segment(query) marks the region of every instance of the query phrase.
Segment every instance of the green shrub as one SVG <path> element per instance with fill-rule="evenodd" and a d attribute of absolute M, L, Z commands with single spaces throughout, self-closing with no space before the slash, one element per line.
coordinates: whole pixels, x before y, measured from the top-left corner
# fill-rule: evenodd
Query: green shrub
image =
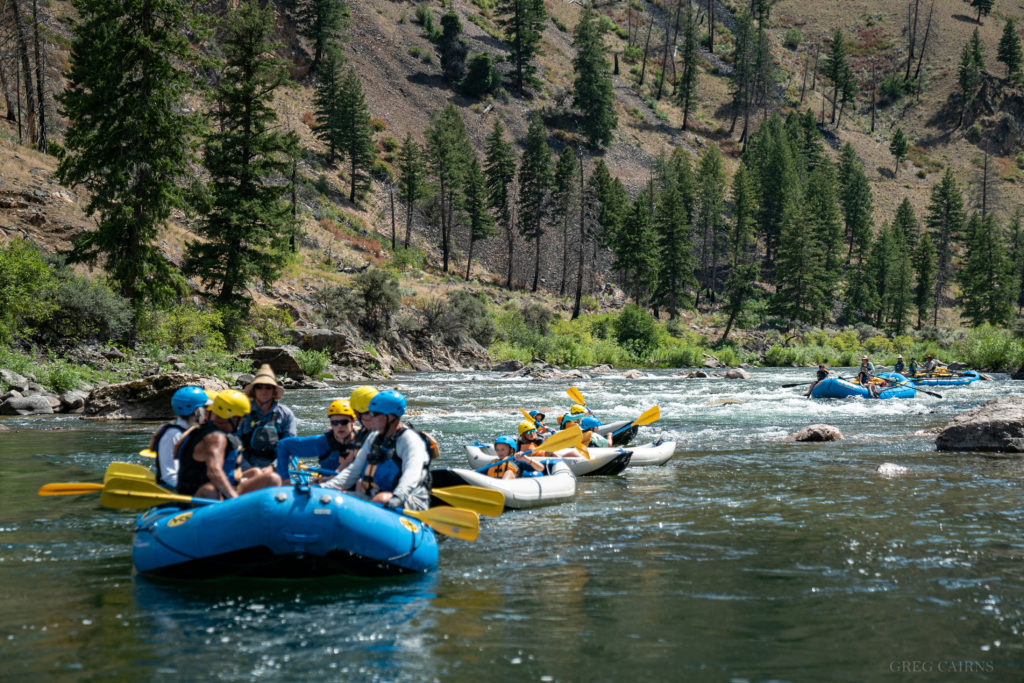
<path fill-rule="evenodd" d="M 83 383 L 81 370 L 76 366 L 65 359 L 55 359 L 44 365 L 38 379 L 41 384 L 60 394 L 78 387 Z"/>
<path fill-rule="evenodd" d="M 476 97 L 482 97 L 492 92 L 500 85 L 501 79 L 500 75 L 494 67 L 491 57 L 485 53 L 472 55 L 467 64 L 467 71 L 461 82 L 461 86 L 465 92 Z"/>
<path fill-rule="evenodd" d="M 1013 372 L 1024 363 L 1024 346 L 1010 331 L 985 324 L 971 330 L 958 346 L 959 355 L 970 367 L 982 370 Z"/>
<path fill-rule="evenodd" d="M 256 306 L 251 315 L 246 330 L 251 346 L 260 346 L 267 345 L 274 346 L 286 343 L 289 339 L 287 332 L 292 326 L 293 322 L 292 316 L 287 309 L 270 306 Z"/>
<path fill-rule="evenodd" d="M 316 295 L 316 299 L 323 306 L 322 320 L 326 326 L 336 328 L 347 322 L 358 325 L 369 334 L 379 338 L 391 329 L 394 318 L 400 308 L 401 300 L 398 280 L 394 274 L 386 270 L 370 268 L 354 276 L 354 287 L 340 286 L 322 290 Z"/>
<path fill-rule="evenodd" d="M 109 342 L 126 343 L 133 333 L 133 310 L 130 302 L 108 286 L 105 281 L 78 275 L 61 267 L 59 260 L 53 289 L 48 293 L 54 308 L 46 319 L 38 323 L 33 339 L 41 344 L 53 347 L 85 342 L 105 343 Z"/>
<path fill-rule="evenodd" d="M 624 62 L 629 63 L 635 63 L 641 60 L 643 55 L 642 50 L 638 45 L 627 46 L 623 51 L 622 56 Z"/>
<path fill-rule="evenodd" d="M 176 352 L 204 349 L 219 351 L 225 350 L 227 345 L 222 330 L 224 326 L 222 311 L 201 309 L 191 304 L 184 304 L 166 309 L 153 311 L 148 316 L 140 317 L 138 335 L 143 343 L 168 348 Z"/>
<path fill-rule="evenodd" d="M 740 363 L 736 352 L 733 348 L 727 347 L 717 351 L 715 354 L 719 361 L 723 364 L 730 367 L 737 367 Z"/>
<path fill-rule="evenodd" d="M 395 138 L 390 136 L 385 136 L 381 141 L 381 146 L 384 151 L 388 153 L 393 153 L 399 148 L 400 144 Z"/>
<path fill-rule="evenodd" d="M 429 35 L 433 30 L 434 26 L 433 21 L 434 21 L 433 14 L 429 5 L 430 4 L 424 2 L 418 5 L 415 10 L 415 15 L 417 23 L 424 27 L 424 29 Z"/>
<path fill-rule="evenodd" d="M 802 42 L 802 34 L 797 28 L 791 27 L 786 31 L 783 42 L 785 47 L 792 50 L 796 50 Z"/>
<path fill-rule="evenodd" d="M 797 347 L 792 347 L 775 344 L 769 348 L 765 355 L 765 363 L 769 366 L 777 367 L 796 366 L 805 365 L 800 349 Z"/>
<path fill-rule="evenodd" d="M 878 88 L 879 98 L 882 103 L 887 103 L 894 102 L 904 95 L 908 89 L 908 82 L 903 79 L 903 77 L 896 73 L 892 73 L 886 75 L 882 80 Z"/>
<path fill-rule="evenodd" d="M 617 340 L 621 346 L 637 356 L 642 358 L 650 354 L 655 348 L 657 344 L 657 336 L 654 320 L 646 310 L 640 308 L 634 304 L 628 304 L 619 315 L 615 326 Z"/>
<path fill-rule="evenodd" d="M 497 326 L 488 313 L 486 296 L 465 290 L 456 290 L 449 293 L 446 309 L 441 317 L 445 338 L 452 342 L 457 341 L 458 334 L 465 333 L 486 348 L 493 340 L 497 330 Z"/>
<path fill-rule="evenodd" d="M 300 369 L 308 376 L 318 379 L 322 377 L 331 359 L 330 355 L 327 351 L 319 350 L 300 350 L 295 355 L 296 362 Z"/>
<path fill-rule="evenodd" d="M 45 321 L 54 311 L 57 305 L 50 299 L 55 280 L 52 271 L 48 268 L 39 249 L 28 240 L 14 240 L 0 251 L 0 343 L 6 342 L 16 335 L 29 336 L 38 322 Z"/>
<path fill-rule="evenodd" d="M 893 352 L 895 348 L 891 340 L 887 337 L 879 335 L 868 338 L 864 342 L 864 348 L 870 353 L 889 353 Z"/>
<path fill-rule="evenodd" d="M 581 298 L 581 309 L 584 311 L 593 312 L 599 310 L 599 302 L 593 295 L 583 295 Z"/>
<path fill-rule="evenodd" d="M 408 49 L 408 53 L 415 58 L 419 59 L 423 56 L 424 52 L 418 45 L 411 45 Z"/>
<path fill-rule="evenodd" d="M 393 252 L 391 266 L 400 271 L 412 269 L 423 269 L 426 262 L 426 253 L 422 250 L 411 246 L 407 248 L 401 246 Z"/>
<path fill-rule="evenodd" d="M 554 318 L 554 313 L 547 307 L 539 303 L 530 301 L 522 306 L 522 318 L 527 327 L 539 334 L 543 335 L 547 333 L 548 327 Z"/>

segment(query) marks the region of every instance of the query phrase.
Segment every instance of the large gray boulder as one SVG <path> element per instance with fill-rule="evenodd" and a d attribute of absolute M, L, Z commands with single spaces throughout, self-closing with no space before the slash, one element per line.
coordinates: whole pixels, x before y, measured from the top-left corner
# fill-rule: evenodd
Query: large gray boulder
<path fill-rule="evenodd" d="M 815 424 L 806 427 L 797 432 L 786 437 L 786 440 L 801 442 L 823 442 L 834 441 L 843 439 L 843 436 L 838 428 L 825 424 Z"/>
<path fill-rule="evenodd" d="M 513 372 L 521 369 L 525 366 L 521 361 L 513 359 L 514 360 L 508 360 L 498 364 L 491 366 L 490 370 L 497 372 Z"/>
<path fill-rule="evenodd" d="M 752 377 L 746 371 L 741 368 L 732 368 L 727 371 L 723 376 L 727 379 L 749 379 Z"/>
<path fill-rule="evenodd" d="M 0 415 L 45 415 L 54 413 L 50 400 L 45 395 L 33 395 L 22 397 L 13 397 L 5 401 L 0 407 Z"/>
<path fill-rule="evenodd" d="M 961 414 L 956 417 L 940 431 L 936 439 L 936 449 L 948 451 L 972 451 L 1018 453 L 1024 452 L 1024 396 L 1008 396 L 994 399 L 983 405 Z"/>
<path fill-rule="evenodd" d="M 297 362 L 295 356 L 300 348 L 293 346 L 266 346 L 254 348 L 247 354 L 251 359 L 254 370 L 264 364 L 269 364 L 278 377 L 303 377 L 305 374 Z"/>
<path fill-rule="evenodd" d="M 30 382 L 27 378 L 13 371 L 6 369 L 0 369 L 0 383 L 6 384 L 9 389 L 23 393 L 29 389 Z"/>
<path fill-rule="evenodd" d="M 127 382 L 105 386 L 93 390 L 86 399 L 84 412 L 86 417 L 97 419 L 170 419 L 174 416 L 171 407 L 171 397 L 176 390 L 185 385 L 197 385 L 212 391 L 218 391 L 228 388 L 227 384 L 218 379 L 195 374 L 172 372 L 150 376 Z"/>

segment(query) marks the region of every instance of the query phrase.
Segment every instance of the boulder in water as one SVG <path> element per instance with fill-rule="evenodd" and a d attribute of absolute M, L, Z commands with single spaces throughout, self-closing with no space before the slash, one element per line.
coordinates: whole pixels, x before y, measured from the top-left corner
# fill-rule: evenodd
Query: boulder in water
<path fill-rule="evenodd" d="M 173 372 L 141 378 L 137 380 L 101 387 L 92 391 L 86 400 L 84 412 L 87 417 L 95 419 L 172 419 L 171 397 L 176 390 L 187 385 L 197 385 L 212 391 L 218 391 L 228 388 L 226 384 L 218 379 L 195 374 Z"/>
<path fill-rule="evenodd" d="M 806 427 L 797 432 L 786 437 L 786 440 L 801 442 L 823 442 L 834 441 L 843 439 L 843 436 L 838 428 L 825 424 L 815 424 Z"/>
<path fill-rule="evenodd" d="M 742 379 L 746 380 L 751 378 L 749 374 L 741 368 L 732 368 L 727 371 L 723 376 L 727 379 Z"/>
<path fill-rule="evenodd" d="M 525 366 L 521 361 L 513 359 L 514 360 L 508 360 L 490 367 L 491 371 L 500 372 L 513 372 L 521 369 Z"/>
<path fill-rule="evenodd" d="M 37 395 L 18 397 L 13 397 L 5 401 L 0 407 L 0 414 L 7 415 L 17 415 L 21 416 L 30 415 L 44 415 L 53 413 L 53 407 L 49 399 L 43 395 L 37 394 Z"/>
<path fill-rule="evenodd" d="M 1024 396 L 1017 395 L 997 398 L 957 416 L 940 431 L 936 439 L 936 450 L 951 451 L 971 451 L 1017 453 L 1024 453 Z"/>

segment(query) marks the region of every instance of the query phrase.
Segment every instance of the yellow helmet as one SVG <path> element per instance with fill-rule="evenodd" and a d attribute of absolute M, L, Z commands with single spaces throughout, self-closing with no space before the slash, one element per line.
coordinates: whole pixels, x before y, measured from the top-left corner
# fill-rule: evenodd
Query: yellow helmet
<path fill-rule="evenodd" d="M 351 408 L 349 399 L 338 399 L 331 403 L 327 411 L 327 416 L 342 415 L 350 417 L 354 419 L 356 418 L 355 412 Z"/>
<path fill-rule="evenodd" d="M 527 421 L 522 421 L 518 426 L 518 435 L 521 436 L 525 433 L 531 431 L 536 430 L 536 426 L 533 422 Z"/>
<path fill-rule="evenodd" d="M 577 414 L 581 414 L 586 412 L 585 408 L 579 404 L 575 404 L 570 408 L 570 413 L 574 415 Z"/>
<path fill-rule="evenodd" d="M 226 389 L 217 393 L 210 408 L 211 412 L 223 419 L 229 419 L 232 417 L 241 417 L 247 415 L 251 409 L 249 398 L 243 392 L 233 389 Z"/>
<path fill-rule="evenodd" d="M 352 410 L 359 413 L 366 413 L 370 402 L 374 396 L 380 392 L 377 389 L 368 385 L 364 385 L 358 387 L 352 391 L 349 399 L 349 403 Z"/>

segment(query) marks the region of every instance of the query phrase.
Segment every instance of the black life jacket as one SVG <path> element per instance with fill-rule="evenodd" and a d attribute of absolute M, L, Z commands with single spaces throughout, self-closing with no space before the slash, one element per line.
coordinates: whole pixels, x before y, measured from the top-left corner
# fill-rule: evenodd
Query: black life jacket
<path fill-rule="evenodd" d="M 193 496 L 199 488 L 210 481 L 208 476 L 206 463 L 194 460 L 193 453 L 197 444 L 209 434 L 216 432 L 223 433 L 228 442 L 228 450 L 224 459 L 224 470 L 233 486 L 240 480 L 241 442 L 238 437 L 218 429 L 211 421 L 200 426 L 187 430 L 176 450 L 176 456 L 179 460 L 178 493 Z"/>
<path fill-rule="evenodd" d="M 319 466 L 324 469 L 337 470 L 342 460 L 349 456 L 350 453 L 357 452 L 361 447 L 366 435 L 364 430 L 356 434 L 353 441 L 344 444 L 337 441 L 333 434 L 333 429 L 327 429 L 324 434 L 327 440 L 329 448 L 328 452 L 319 456 Z"/>
<path fill-rule="evenodd" d="M 254 417 L 246 416 L 250 423 L 251 430 L 245 437 L 245 449 L 244 457 L 246 466 L 265 467 L 276 461 L 277 451 L 277 445 L 280 437 L 275 424 L 277 415 L 275 403 L 268 417 L 259 420 Z"/>

